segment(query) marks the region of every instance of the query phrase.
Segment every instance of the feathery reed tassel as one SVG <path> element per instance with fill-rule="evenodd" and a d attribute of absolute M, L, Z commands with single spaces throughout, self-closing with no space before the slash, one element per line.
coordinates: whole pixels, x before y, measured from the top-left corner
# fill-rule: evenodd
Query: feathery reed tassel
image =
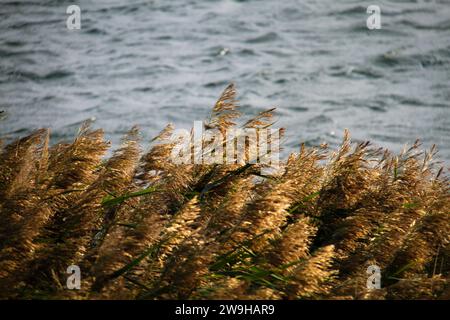
<path fill-rule="evenodd" d="M 282 176 L 272 181 L 266 181 L 256 186 L 255 192 L 255 196 L 245 209 L 244 221 L 241 228 L 233 236 L 234 241 L 240 242 L 244 239 L 251 238 L 258 234 L 258 238 L 250 244 L 253 250 L 260 251 L 267 247 L 268 241 L 276 238 L 280 235 L 282 227 L 287 223 L 287 219 L 290 214 L 289 210 L 299 197 L 304 198 L 298 189 L 310 182 L 308 173 L 315 172 L 310 165 L 314 165 L 317 159 L 313 156 L 310 163 L 306 160 L 312 155 L 307 155 L 303 153 L 299 156 L 299 160 L 294 168 L 299 170 L 292 170 L 292 168 L 286 168 Z M 305 188 L 306 194 L 312 189 Z"/>
<path fill-rule="evenodd" d="M 236 179 L 230 181 L 228 185 L 224 186 L 222 191 L 228 192 L 224 195 L 223 201 L 212 214 L 211 209 L 209 205 L 203 206 L 200 218 L 200 229 L 191 237 L 185 240 L 177 250 L 167 262 L 161 278 L 165 283 L 169 283 L 173 286 L 171 292 L 162 293 L 164 297 L 185 297 L 191 295 L 195 297 L 201 297 L 205 295 L 202 293 L 211 283 L 206 278 L 210 271 L 209 269 L 214 262 L 216 257 L 239 245 L 230 241 L 230 237 L 233 233 L 235 228 L 240 225 L 242 218 L 242 209 L 247 202 L 247 197 L 251 195 L 251 179 L 236 177 Z M 179 261 L 185 259 L 185 263 L 178 263 Z M 179 291 L 178 286 L 182 287 Z"/>
<path fill-rule="evenodd" d="M 367 260 L 376 259 L 382 269 L 387 267 L 404 241 L 407 237 L 415 224 L 425 213 L 424 203 L 420 205 L 410 205 L 416 202 L 422 192 L 429 188 L 424 175 L 429 173 L 420 170 L 418 158 L 421 154 L 417 152 L 418 143 L 401 153 L 397 158 L 385 153 L 381 161 L 371 170 L 376 173 L 372 183 L 363 194 L 356 210 L 350 215 L 355 217 L 340 221 L 336 227 L 341 228 L 345 223 L 350 222 L 358 227 L 357 222 L 361 223 L 358 234 L 362 237 L 356 240 L 352 234 L 341 239 L 337 247 L 340 252 L 341 274 L 350 274 Z M 350 244 L 353 240 L 357 247 L 344 247 Z M 338 240 L 339 236 L 337 232 L 334 239 Z M 349 237 L 355 239 L 348 242 Z"/>
<path fill-rule="evenodd" d="M 89 288 L 92 264 L 97 259 L 99 247 L 113 223 L 115 222 L 121 203 L 109 206 L 105 205 L 117 199 L 129 189 L 133 179 L 140 154 L 138 127 L 133 127 L 126 135 L 123 139 L 121 147 L 113 153 L 112 157 L 103 165 L 97 178 L 82 195 L 80 199 L 76 204 L 81 210 L 74 208 L 74 212 L 78 211 L 80 227 L 73 234 L 77 241 L 73 243 L 73 258 L 83 271 L 84 279 L 84 292 Z M 90 204 L 88 207 L 84 204 Z"/>
<path fill-rule="evenodd" d="M 164 230 L 161 236 L 161 244 L 158 255 L 160 267 L 163 267 L 167 258 L 172 255 L 174 250 L 186 239 L 190 237 L 193 232 L 200 227 L 198 219 L 200 214 L 200 210 L 197 197 L 194 197 L 181 208 L 179 212 L 175 214 L 168 224 L 168 225 Z"/>
<path fill-rule="evenodd" d="M 292 271 L 293 283 L 289 284 L 286 289 L 286 294 L 289 299 L 304 298 L 309 298 L 309 299 L 322 296 L 328 294 L 332 287 L 330 283 L 334 278 L 336 271 L 331 268 L 334 255 L 334 247 L 330 245 L 318 249 L 313 253 L 312 257 L 307 260 Z"/>
<path fill-rule="evenodd" d="M 157 142 L 146 155 L 142 157 L 136 181 L 140 185 L 146 184 L 146 188 L 154 191 L 142 198 L 131 211 L 127 217 L 122 217 L 128 220 L 125 225 L 116 226 L 99 249 L 99 256 L 96 263 L 100 268 L 94 267 L 93 272 L 96 279 L 93 285 L 93 290 L 111 296 L 118 287 L 123 287 L 123 279 L 117 279 L 121 270 L 136 261 L 143 262 L 144 258 L 139 258 L 157 242 L 164 227 L 172 214 L 177 211 L 185 200 L 184 193 L 188 191 L 191 184 L 191 165 L 181 169 L 169 161 L 169 157 L 174 144 L 170 138 L 174 127 L 169 125 L 153 140 Z M 114 280 L 107 288 L 103 288 L 110 280 Z M 119 244 L 118 239 L 122 240 Z"/>
<path fill-rule="evenodd" d="M 2 184 L 4 188 L 0 198 L 0 216 L 2 220 L 0 227 L 0 296 L 11 295 L 17 287 L 22 285 L 21 281 L 24 270 L 18 270 L 23 263 L 31 258 L 37 246 L 32 242 L 40 232 L 42 227 L 51 216 L 51 212 L 46 204 L 40 205 L 44 194 L 39 185 L 39 176 L 45 172 L 45 168 L 39 166 L 46 156 L 48 134 L 48 130 L 40 130 L 28 137 L 17 141 L 7 146 L 1 157 L 2 167 Z"/>
<path fill-rule="evenodd" d="M 240 114 L 237 110 L 236 99 L 236 90 L 234 84 L 230 84 L 223 92 L 221 96 L 218 100 L 213 108 L 209 119 L 205 126 L 208 129 L 219 129 L 224 136 L 227 129 L 235 125 L 234 120 L 240 116 Z"/>
<path fill-rule="evenodd" d="M 359 143 L 352 151 L 350 136 L 347 130 L 344 133 L 344 138 L 339 151 L 331 155 L 330 163 L 325 167 L 323 186 L 320 191 L 320 195 L 318 199 L 318 207 L 322 222 L 318 232 L 317 245 L 325 243 L 324 239 L 328 238 L 338 223 L 353 212 L 359 206 L 360 202 L 370 185 L 372 175 L 370 174 L 370 170 L 367 166 L 367 159 L 369 142 Z"/>
<path fill-rule="evenodd" d="M 33 174 L 36 170 L 35 163 L 35 152 L 37 151 L 38 145 L 43 141 L 43 137 L 47 132 L 46 128 L 37 131 L 29 136 L 16 141 L 6 146 L 2 153 L 0 155 L 0 198 L 5 199 L 22 189 L 28 189 L 33 182 Z"/>
<path fill-rule="evenodd" d="M 450 243 L 450 216 L 448 212 L 438 213 L 423 216 L 416 229 L 406 241 L 395 257 L 388 269 L 388 273 L 392 273 L 395 277 L 402 278 L 411 273 L 412 275 L 419 274 L 425 271 L 425 268 L 433 264 L 434 258 L 438 259 L 440 247 L 444 247 Z M 434 276 L 436 272 L 435 268 L 431 268 L 430 273 Z M 438 234 L 435 230 L 439 230 Z"/>
<path fill-rule="evenodd" d="M 205 242 L 199 232 L 202 226 L 199 224 L 202 220 L 196 198 L 193 198 L 181 211 L 178 216 L 168 228 L 168 233 L 162 236 L 160 241 L 162 249 L 159 255 L 160 273 L 159 277 L 154 277 L 150 291 L 145 290 L 137 297 L 148 298 L 152 298 L 156 297 L 164 299 L 185 299 L 189 297 L 199 285 L 202 276 L 206 275 L 206 267 L 210 260 L 210 255 L 204 250 L 205 246 Z M 189 223 L 185 225 L 178 224 L 183 220 Z M 168 250 L 171 250 L 171 254 L 167 255 Z"/>
<path fill-rule="evenodd" d="M 432 278 L 422 277 L 417 277 L 413 279 L 403 279 L 395 284 L 388 287 L 388 293 L 386 297 L 388 299 L 400 299 L 405 300 L 412 299 L 417 300 L 424 299 L 428 300 L 431 299 L 435 299 L 442 295 L 445 291 L 445 287 L 449 285 L 449 280 L 437 276 Z"/>
<path fill-rule="evenodd" d="M 280 238 L 275 241 L 267 255 L 268 259 L 272 265 L 277 266 L 298 261 L 307 257 L 309 253 L 309 248 L 312 238 L 317 230 L 317 228 L 311 224 L 310 218 L 302 217 L 288 226 L 283 232 Z"/>
<path fill-rule="evenodd" d="M 58 188 L 67 190 L 71 187 L 84 186 L 88 185 L 94 181 L 96 177 L 94 173 L 96 167 L 110 144 L 103 141 L 103 130 L 90 130 L 90 122 L 85 122 L 81 127 L 75 140 L 72 144 L 66 145 L 55 145 L 50 152 L 49 169 L 49 182 L 53 188 Z"/>
<path fill-rule="evenodd" d="M 94 208 L 96 204 L 84 198 L 85 191 L 98 175 L 96 171 L 98 165 L 108 146 L 103 140 L 103 133 L 99 131 L 90 131 L 88 125 L 84 124 L 73 144 L 61 148 L 55 147 L 50 157 L 48 181 L 49 189 L 80 188 L 83 192 L 74 192 L 56 199 L 54 214 L 43 231 L 42 238 L 47 240 L 46 245 L 39 248 L 36 252 L 34 258 L 27 267 L 30 271 L 27 277 L 27 284 L 51 293 L 59 289 L 61 281 L 57 278 L 66 278 L 66 268 L 74 262 L 74 258 L 76 243 L 80 234 L 79 230 L 89 229 L 90 217 L 95 216 L 96 212 Z M 55 154 L 55 149 L 62 153 Z M 90 216 L 86 216 L 85 212 L 89 212 Z"/>

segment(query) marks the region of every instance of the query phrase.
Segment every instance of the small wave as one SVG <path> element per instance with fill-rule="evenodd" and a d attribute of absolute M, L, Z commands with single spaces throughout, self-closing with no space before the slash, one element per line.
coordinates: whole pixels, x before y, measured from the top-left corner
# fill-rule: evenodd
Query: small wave
<path fill-rule="evenodd" d="M 3 2 L 2 5 L 17 6 L 33 5 L 37 5 L 39 4 L 34 1 L 5 1 L 7 2 Z"/>
<path fill-rule="evenodd" d="M 425 24 L 410 20 L 402 20 L 397 23 L 404 25 L 405 26 L 411 27 L 417 30 L 431 30 L 444 31 L 448 31 L 450 28 L 450 20 L 444 20 L 439 22 L 435 24 Z"/>
<path fill-rule="evenodd" d="M 332 118 L 329 117 L 325 115 L 321 114 L 321 115 L 316 116 L 312 118 L 308 121 L 308 125 L 313 125 L 322 124 L 331 123 L 333 122 Z"/>
<path fill-rule="evenodd" d="M 330 74 L 331 76 L 336 77 L 345 77 L 350 78 L 356 76 L 362 76 L 366 78 L 372 78 L 374 79 L 383 78 L 384 74 L 379 71 L 374 69 L 375 68 L 364 67 L 342 66 L 332 68 L 334 69 Z"/>
<path fill-rule="evenodd" d="M 205 88 L 215 88 L 226 87 L 229 83 L 229 81 L 227 80 L 220 80 L 222 81 L 209 82 L 204 85 Z"/>
<path fill-rule="evenodd" d="M 133 91 L 140 92 L 151 92 L 155 90 L 153 89 L 155 88 L 151 87 L 145 86 L 147 87 L 137 87 L 133 89 Z"/>
<path fill-rule="evenodd" d="M 28 128 L 23 127 L 19 128 L 15 130 L 8 132 L 7 135 L 20 135 L 27 134 L 33 131 L 33 129 L 29 128 Z"/>
<path fill-rule="evenodd" d="M 287 107 L 287 109 L 298 112 L 305 112 L 309 110 L 309 108 L 300 106 L 291 106 Z"/>
<path fill-rule="evenodd" d="M 285 78 L 282 78 L 275 80 L 274 83 L 279 84 L 285 84 L 289 82 L 289 80 Z"/>
<path fill-rule="evenodd" d="M 450 104 L 438 103 L 434 103 L 430 105 L 431 107 L 438 108 L 443 108 L 447 109 L 450 108 Z"/>
<path fill-rule="evenodd" d="M 60 70 L 53 71 L 45 74 L 40 74 L 33 72 L 17 70 L 13 70 L 6 73 L 11 79 L 24 80 L 40 81 L 45 80 L 55 80 L 65 78 L 70 76 L 74 74 L 73 73 L 68 71 Z"/>
<path fill-rule="evenodd" d="M 418 55 L 414 57 L 419 60 L 421 65 L 425 68 L 437 66 L 442 66 L 446 65 L 450 63 L 450 59 L 446 58 L 446 59 L 433 54 L 428 54 L 424 55 Z"/>
<path fill-rule="evenodd" d="M 381 5 L 382 15 L 391 17 L 400 16 L 407 14 L 420 13 L 435 13 L 435 9 L 431 8 L 424 7 L 408 8 L 397 9 L 393 8 L 386 8 Z M 365 14 L 367 13 L 367 6 L 357 5 L 355 6 L 349 7 L 342 10 L 338 10 L 336 11 L 330 12 L 329 16 L 340 16 L 345 15 L 349 16 Z"/>
<path fill-rule="evenodd" d="M 399 137 L 391 135 L 383 134 L 371 134 L 369 135 L 370 139 L 372 139 L 377 140 L 382 142 L 393 143 L 398 143 L 403 140 Z"/>
<path fill-rule="evenodd" d="M 245 56 L 253 56 L 257 55 L 255 51 L 251 49 L 243 49 L 238 51 L 238 55 Z"/>
<path fill-rule="evenodd" d="M 64 78 L 73 75 L 73 73 L 68 71 L 61 70 L 57 70 L 49 73 L 41 77 L 42 80 L 51 80 Z"/>
<path fill-rule="evenodd" d="M 407 97 L 407 98 L 400 99 L 400 101 L 399 102 L 404 105 L 415 106 L 423 106 L 427 104 L 418 99 L 414 98 Z"/>
<path fill-rule="evenodd" d="M 39 27 L 43 25 L 46 25 L 57 24 L 61 23 L 61 20 L 56 20 L 46 19 L 42 19 L 44 20 L 35 21 L 31 21 L 17 22 L 12 24 L 7 27 L 10 29 L 21 29 L 31 27 Z"/>
<path fill-rule="evenodd" d="M 277 40 L 278 38 L 278 37 L 277 33 L 273 32 L 269 32 L 267 33 L 257 37 L 246 40 L 246 43 L 254 44 L 271 42 Z"/>
<path fill-rule="evenodd" d="M 287 58 L 292 56 L 292 54 L 285 52 L 284 52 L 281 50 L 264 50 L 263 52 L 274 56 L 276 57 L 283 58 Z"/>
<path fill-rule="evenodd" d="M 50 50 L 38 50 L 40 49 L 34 50 L 19 50 L 21 51 L 8 50 L 0 49 L 0 58 L 15 57 L 27 55 L 33 56 L 36 55 L 40 55 L 53 57 L 58 56 L 58 54 Z"/>
<path fill-rule="evenodd" d="M 368 106 L 369 109 L 376 112 L 385 112 L 387 111 L 385 107 L 381 106 L 374 105 L 372 106 Z"/>
<path fill-rule="evenodd" d="M 8 40 L 10 41 L 6 41 L 3 43 L 5 46 L 14 47 L 21 47 L 25 45 L 26 45 L 26 43 L 22 41 L 18 40 Z"/>
<path fill-rule="evenodd" d="M 401 54 L 400 51 L 395 50 L 376 56 L 373 62 L 380 66 L 386 66 L 390 67 L 395 66 L 420 66 L 424 68 L 447 65 L 450 64 L 450 58 L 448 50 L 444 49 L 424 53 L 406 54 Z"/>
<path fill-rule="evenodd" d="M 101 29 L 94 27 L 87 29 L 85 33 L 87 34 L 94 35 L 105 35 L 109 34 L 105 31 Z"/>
<path fill-rule="evenodd" d="M 365 13 L 367 9 L 368 8 L 360 5 L 359 5 L 351 7 L 341 10 L 337 11 L 333 11 L 328 15 L 332 16 L 336 16 L 335 15 L 339 16 L 344 15 L 353 15 L 358 14 Z"/>
<path fill-rule="evenodd" d="M 414 61 L 410 58 L 404 55 L 400 55 L 399 51 L 395 50 L 391 50 L 383 54 L 381 54 L 375 57 L 374 62 L 376 64 L 382 66 L 393 66 L 398 65 L 405 64 L 409 65 L 414 64 Z"/>

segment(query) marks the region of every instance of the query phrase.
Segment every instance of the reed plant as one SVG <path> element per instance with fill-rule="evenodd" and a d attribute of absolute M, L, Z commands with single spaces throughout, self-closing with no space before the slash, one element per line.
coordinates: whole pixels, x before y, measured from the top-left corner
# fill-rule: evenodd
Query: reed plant
<path fill-rule="evenodd" d="M 450 245 L 450 205 L 448 173 L 435 159 L 436 148 L 423 152 L 418 141 L 399 154 L 373 147 L 369 142 L 353 143 L 347 130 L 337 151 L 325 145 L 301 148 L 282 162 L 279 170 L 270 174 L 261 174 L 262 163 L 175 164 L 170 160 L 176 142 L 170 137 L 174 129 L 170 124 L 152 142 L 148 151 L 143 152 L 138 128 L 132 128 L 123 139 L 122 144 L 109 158 L 104 158 L 109 146 L 101 130 L 94 130 L 85 122 L 72 142 L 49 145 L 49 130 L 44 129 L 2 146 L 0 157 L 0 299 L 355 299 L 449 299 Z M 272 108 L 250 119 L 242 119 L 236 100 L 236 90 L 231 84 L 224 91 L 204 124 L 204 129 L 225 132 L 231 128 L 267 128 L 273 126 Z M 69 265 L 78 265 L 81 271 L 81 289 L 69 290 L 66 286 Z M 372 289 L 367 286 L 367 268 L 370 264 L 381 268 L 381 289 Z M 246 160 L 256 156 L 248 150 Z"/>

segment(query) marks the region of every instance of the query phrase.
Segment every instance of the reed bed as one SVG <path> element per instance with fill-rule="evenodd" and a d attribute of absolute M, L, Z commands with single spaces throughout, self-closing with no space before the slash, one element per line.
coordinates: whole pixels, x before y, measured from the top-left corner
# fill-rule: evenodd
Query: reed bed
<path fill-rule="evenodd" d="M 122 145 L 105 161 L 105 155 L 109 147 L 101 130 L 93 130 L 86 122 L 72 142 L 49 145 L 49 130 L 41 130 L 2 147 L 0 157 L 0 298 L 5 299 L 450 299 L 450 293 L 450 203 L 448 173 L 434 160 L 436 148 L 422 152 L 418 141 L 397 155 L 367 143 L 353 143 L 346 131 L 341 147 L 335 151 L 325 145 L 314 147 L 303 146 L 281 163 L 281 169 L 271 174 L 261 174 L 262 164 L 243 162 L 228 164 L 173 164 L 169 155 L 176 142 L 170 137 L 174 129 L 170 124 L 153 141 L 147 153 L 142 151 L 139 130 L 133 127 L 123 139 Z M 224 132 L 231 128 L 266 128 L 273 125 L 273 108 L 245 122 L 239 113 L 234 85 L 230 85 L 218 100 L 205 124 L 205 130 L 217 129 Z M 66 286 L 69 265 L 78 265 L 81 271 L 81 289 L 69 290 Z M 367 288 L 367 267 L 376 264 L 381 270 L 381 289 Z M 246 160 L 253 156 L 249 150 Z"/>

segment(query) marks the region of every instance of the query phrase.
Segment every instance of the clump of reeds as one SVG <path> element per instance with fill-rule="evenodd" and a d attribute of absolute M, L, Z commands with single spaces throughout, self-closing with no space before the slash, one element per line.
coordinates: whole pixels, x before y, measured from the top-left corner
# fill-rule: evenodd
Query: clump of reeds
<path fill-rule="evenodd" d="M 174 164 L 170 156 L 177 141 L 172 138 L 173 127 L 169 125 L 153 141 L 153 146 L 142 155 L 138 129 L 134 128 L 125 136 L 121 147 L 105 160 L 104 156 L 109 146 L 100 130 L 92 130 L 86 122 L 72 142 L 49 146 L 49 130 L 41 130 L 4 146 L 0 155 L 0 297 L 19 299 L 35 298 L 48 299 L 295 299 L 449 299 L 450 217 L 450 190 L 447 175 L 434 159 L 436 148 L 421 153 L 418 141 L 398 155 L 385 150 L 373 148 L 368 142 L 353 144 L 346 130 L 341 148 L 334 151 L 324 145 L 316 148 L 302 147 L 282 162 L 280 170 L 261 174 L 264 164 L 254 163 L 256 149 L 246 149 L 244 161 L 209 164 Z M 272 108 L 247 121 L 240 121 L 234 85 L 229 85 L 221 96 L 204 126 L 204 130 L 217 130 L 223 134 L 234 127 L 264 129 L 272 126 Z M 72 291 L 66 287 L 67 267 L 77 264 L 81 270 L 81 289 Z M 381 289 L 367 287 L 367 268 L 373 264 L 381 269 Z M 202 150 L 211 150 L 214 142 L 202 140 Z"/>

